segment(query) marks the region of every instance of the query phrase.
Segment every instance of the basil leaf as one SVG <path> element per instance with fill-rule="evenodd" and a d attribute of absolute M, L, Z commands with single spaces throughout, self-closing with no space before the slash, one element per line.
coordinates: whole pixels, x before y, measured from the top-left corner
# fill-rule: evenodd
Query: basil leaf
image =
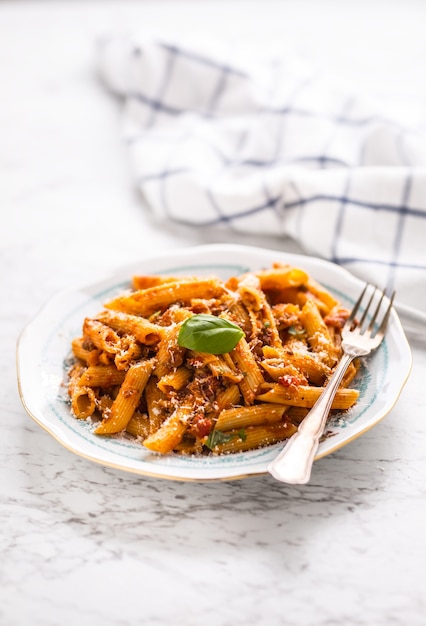
<path fill-rule="evenodd" d="M 237 433 L 231 433 L 227 434 L 222 431 L 218 430 L 214 430 L 210 432 L 204 444 L 211 450 L 212 450 L 218 445 L 229 441 L 236 438 L 246 442 L 247 436 L 244 429 L 242 429 Z"/>
<path fill-rule="evenodd" d="M 239 326 L 225 319 L 206 314 L 197 314 L 187 319 L 182 325 L 178 337 L 178 342 L 179 346 L 202 352 L 213 354 L 223 354 L 231 351 L 245 334 Z"/>
<path fill-rule="evenodd" d="M 227 434 L 219 430 L 212 430 L 208 436 L 205 445 L 212 451 L 217 445 L 228 442 L 235 437 L 235 434 Z"/>
<path fill-rule="evenodd" d="M 245 431 L 244 429 L 240 429 L 242 430 L 238 431 L 238 436 L 241 441 L 245 442 L 247 440 L 247 436 Z"/>

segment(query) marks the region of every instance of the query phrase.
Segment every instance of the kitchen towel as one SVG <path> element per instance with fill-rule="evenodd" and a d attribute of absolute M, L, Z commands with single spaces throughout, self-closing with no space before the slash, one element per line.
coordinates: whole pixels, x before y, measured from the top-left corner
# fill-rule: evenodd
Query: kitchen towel
<path fill-rule="evenodd" d="M 206 43 L 202 48 L 174 42 L 111 35 L 100 42 L 98 60 L 101 77 L 110 90 L 123 100 L 123 132 L 131 157 L 136 182 L 150 208 L 160 217 L 199 229 L 226 228 L 236 232 L 295 238 L 306 253 L 340 264 L 359 277 L 397 292 L 399 301 L 417 309 L 426 310 L 426 133 L 421 118 L 414 119 L 409 108 L 384 106 L 333 81 L 293 57 L 259 59 L 232 46 L 227 49 Z"/>

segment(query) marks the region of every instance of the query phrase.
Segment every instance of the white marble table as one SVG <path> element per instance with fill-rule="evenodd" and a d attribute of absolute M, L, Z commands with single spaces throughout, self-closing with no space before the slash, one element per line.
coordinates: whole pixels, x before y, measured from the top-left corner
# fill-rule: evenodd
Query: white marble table
<path fill-rule="evenodd" d="M 17 336 L 53 293 L 155 251 L 208 242 L 232 240 L 230 235 L 184 231 L 153 221 L 133 188 L 125 152 L 119 137 L 119 108 L 94 77 L 93 39 L 105 27 L 141 24 L 149 31 L 199 29 L 229 37 L 237 24 L 242 37 L 279 46 L 282 42 L 366 88 L 397 98 L 402 94 L 426 99 L 424 75 L 426 5 L 416 2 L 306 2 L 194 2 L 85 2 L 3 2 L 0 6 L 0 246 L 1 302 L 0 569 L 0 626 L 41 626 L 214 625 L 417 626 L 426 624 L 426 429 L 424 391 L 426 371 L 426 346 L 413 339 L 414 369 L 397 406 L 378 426 L 336 453 L 316 463 L 311 484 L 304 487 L 285 486 L 268 477 L 205 484 L 173 482 L 137 477 L 93 464 L 64 449 L 26 415 L 18 395 L 14 361 Z M 293 243 L 231 237 L 233 241 L 296 250 Z"/>

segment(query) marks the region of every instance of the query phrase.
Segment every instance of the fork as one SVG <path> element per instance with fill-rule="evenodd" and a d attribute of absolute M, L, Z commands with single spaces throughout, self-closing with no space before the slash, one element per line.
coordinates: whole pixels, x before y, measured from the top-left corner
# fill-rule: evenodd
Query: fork
<path fill-rule="evenodd" d="M 384 337 L 395 294 L 395 291 L 389 300 L 384 293 L 367 283 L 352 310 L 342 330 L 342 344 L 343 356 L 319 398 L 299 426 L 298 431 L 290 438 L 282 451 L 268 466 L 268 472 L 279 481 L 292 484 L 306 484 L 310 479 L 312 467 L 320 439 L 324 431 L 332 402 L 343 377 L 349 365 L 355 358 L 367 355 L 378 348 Z M 367 303 L 358 324 L 356 317 L 365 297 L 367 295 Z M 383 303 L 386 307 L 380 325 L 376 325 Z M 378 303 L 369 322 L 368 315 L 378 298 Z M 368 295 L 369 287 L 373 289 L 372 294 Z"/>

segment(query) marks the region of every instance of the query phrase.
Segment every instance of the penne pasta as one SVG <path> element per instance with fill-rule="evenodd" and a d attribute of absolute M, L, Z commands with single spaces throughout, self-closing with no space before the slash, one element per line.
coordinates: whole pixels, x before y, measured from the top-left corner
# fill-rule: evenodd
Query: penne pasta
<path fill-rule="evenodd" d="M 239 404 L 241 398 L 241 394 L 239 388 L 237 384 L 232 384 L 217 394 L 215 400 L 215 414 L 225 409 Z"/>
<path fill-rule="evenodd" d="M 96 436 L 123 434 L 156 454 L 228 454 L 266 446 L 289 437 L 316 401 L 342 354 L 341 329 L 349 313 L 331 293 L 301 268 L 276 263 L 272 267 L 229 278 L 225 283 L 215 277 L 134 276 L 129 291 L 109 301 L 99 313 L 82 321 L 82 336 L 74 338 L 70 346 L 75 363 L 69 372 L 68 391 L 71 410 L 77 419 L 89 419 Z M 348 368 L 332 406 L 333 410 L 344 411 L 353 406 L 360 395 L 354 384 L 359 368 L 355 362 Z"/>
<path fill-rule="evenodd" d="M 157 386 L 163 393 L 167 394 L 171 390 L 177 391 L 181 389 L 188 382 L 192 375 L 192 371 L 184 366 L 182 366 L 167 374 L 166 374 L 158 381 Z"/>
<path fill-rule="evenodd" d="M 289 371 L 284 369 L 291 367 L 299 374 L 300 381 L 304 378 L 312 384 L 322 386 L 327 378 L 331 375 L 332 369 L 325 364 L 315 354 L 310 354 L 302 342 L 292 342 L 293 350 L 272 350 L 266 347 L 263 350 L 265 358 L 261 363 L 262 367 L 266 370 L 273 380 L 277 381 Z M 267 355 L 275 355 L 270 357 Z"/>
<path fill-rule="evenodd" d="M 76 418 L 81 419 L 86 419 L 92 416 L 96 408 L 96 396 L 92 389 L 86 386 L 81 386 L 79 383 L 86 370 L 83 366 L 76 364 L 71 370 L 69 376 L 70 377 L 68 389 L 68 393 L 71 400 L 71 404 L 72 410 Z"/>
<path fill-rule="evenodd" d="M 214 376 L 219 377 L 221 376 L 233 382 L 238 382 L 242 380 L 243 376 L 240 372 L 238 372 L 232 359 L 227 355 L 215 355 L 194 351 L 190 351 L 190 357 L 197 360 L 202 364 L 208 367 Z"/>
<path fill-rule="evenodd" d="M 171 416 L 164 421 L 157 431 L 147 437 L 143 442 L 144 446 L 153 451 L 166 454 L 172 451 L 182 440 L 184 434 L 188 427 L 188 421 L 194 410 L 191 404 L 179 406 Z"/>
<path fill-rule="evenodd" d="M 156 286 L 166 283 L 175 282 L 179 280 L 179 278 L 175 276 L 169 276 L 147 275 L 136 275 L 132 277 L 132 285 L 133 289 L 137 290 L 150 288 Z M 191 279 L 195 280 L 196 276 Z"/>
<path fill-rule="evenodd" d="M 126 370 L 134 361 L 142 356 L 143 350 L 141 346 L 134 337 L 133 337 L 127 335 L 121 338 L 121 348 L 119 352 L 114 356 L 114 362 L 118 370 Z"/>
<path fill-rule="evenodd" d="M 137 412 L 135 412 L 129 421 L 126 427 L 126 432 L 136 437 L 141 439 L 145 439 L 149 435 L 150 429 L 150 424 L 148 416 Z"/>
<path fill-rule="evenodd" d="M 232 352 L 231 357 L 233 361 L 243 376 L 243 377 L 239 383 L 240 389 L 247 405 L 253 404 L 261 384 L 265 382 L 261 371 L 245 339 L 243 337 Z"/>
<path fill-rule="evenodd" d="M 301 312 L 300 319 L 305 330 L 306 330 L 307 340 L 313 350 L 326 365 L 331 366 L 335 365 L 337 360 L 337 356 L 335 348 L 326 325 L 316 304 L 311 300 L 307 300 Z"/>
<path fill-rule="evenodd" d="M 244 275 L 238 284 L 237 291 L 240 296 L 243 303 L 249 310 L 258 311 L 262 308 L 264 301 L 264 295 L 261 290 L 259 278 L 253 274 Z"/>
<path fill-rule="evenodd" d="M 151 376 L 146 386 L 145 395 L 147 410 L 150 422 L 150 427 L 149 432 L 154 433 L 161 425 L 167 417 L 166 407 L 167 405 L 167 396 L 158 386 L 158 380 L 155 376 Z"/>
<path fill-rule="evenodd" d="M 142 361 L 130 367 L 126 373 L 125 378 L 115 399 L 111 407 L 109 414 L 95 430 L 96 434 L 112 434 L 117 433 L 126 428 L 138 405 L 143 391 L 151 374 L 154 364 L 152 360 L 150 361 Z"/>
<path fill-rule="evenodd" d="M 157 362 L 154 372 L 157 377 L 161 378 L 172 371 L 183 363 L 185 349 L 178 345 L 178 337 L 180 329 L 180 325 L 178 325 L 168 328 L 159 345 L 156 357 Z"/>
<path fill-rule="evenodd" d="M 316 301 L 318 306 L 326 313 L 330 312 L 334 307 L 338 304 L 336 299 L 332 295 L 329 291 L 324 288 L 321 284 L 316 281 L 311 277 L 309 277 L 307 283 L 308 293 L 314 295 Z"/>
<path fill-rule="evenodd" d="M 260 271 L 255 274 L 259 281 L 261 289 L 265 291 L 272 290 L 279 290 L 291 288 L 300 287 L 307 284 L 309 277 L 307 273 L 301 269 L 289 266 L 278 266 L 278 265 L 270 269 L 261 271 Z"/>
<path fill-rule="evenodd" d="M 145 345 L 150 346 L 158 343 L 165 334 L 165 329 L 140 316 L 136 316 L 118 311 L 105 310 L 97 316 L 97 320 L 117 331 L 132 335 L 135 339 Z"/>
<path fill-rule="evenodd" d="M 86 419 L 94 414 L 96 407 L 96 399 L 94 391 L 89 387 L 82 386 L 75 389 L 71 396 L 71 404 L 74 415 L 79 419 Z"/>
<path fill-rule="evenodd" d="M 117 385 L 121 385 L 125 377 L 125 372 L 117 369 L 115 365 L 99 365 L 95 366 L 89 366 L 84 372 L 78 382 L 78 386 L 101 387 L 103 388 Z"/>
<path fill-rule="evenodd" d="M 145 289 L 139 290 L 131 294 L 119 297 L 107 303 L 105 306 L 109 309 L 117 310 L 136 315 L 147 316 L 153 313 L 159 309 L 162 310 L 177 302 L 182 302 L 189 303 L 192 298 L 212 298 L 221 296 L 224 292 L 224 288 L 218 280 L 214 278 L 206 278 L 202 279 L 197 279 L 169 282 Z"/>
<path fill-rule="evenodd" d="M 286 410 L 286 407 L 279 404 L 274 405 L 265 403 L 256 405 L 235 407 L 221 411 L 215 425 L 215 429 L 223 431 L 244 428 L 248 426 L 253 426 L 281 421 Z"/>
<path fill-rule="evenodd" d="M 121 343 L 119 335 L 113 330 L 106 325 L 94 319 L 90 319 L 86 318 L 83 325 L 83 330 L 84 334 L 93 345 L 103 352 L 111 354 L 116 354 L 120 351 Z"/>
<path fill-rule="evenodd" d="M 289 421 L 281 423 L 248 427 L 243 432 L 239 431 L 229 431 L 227 434 L 229 438 L 226 442 L 217 444 L 211 450 L 217 454 L 221 454 L 241 452 L 261 447 L 282 441 L 292 436 L 298 428 Z"/>
<path fill-rule="evenodd" d="M 95 348 L 88 348 L 84 337 L 80 337 L 73 340 L 71 345 L 74 356 L 81 361 L 82 361 L 89 365 L 95 365 L 99 360 L 100 351 Z"/>
<path fill-rule="evenodd" d="M 277 403 L 292 406 L 306 407 L 311 408 L 319 397 L 322 391 L 322 387 L 307 386 L 289 387 L 285 387 L 277 383 L 266 383 L 262 389 L 263 393 L 259 394 L 257 398 L 259 401 Z M 332 404 L 332 409 L 348 409 L 355 404 L 360 393 L 355 389 L 339 388 Z"/>

